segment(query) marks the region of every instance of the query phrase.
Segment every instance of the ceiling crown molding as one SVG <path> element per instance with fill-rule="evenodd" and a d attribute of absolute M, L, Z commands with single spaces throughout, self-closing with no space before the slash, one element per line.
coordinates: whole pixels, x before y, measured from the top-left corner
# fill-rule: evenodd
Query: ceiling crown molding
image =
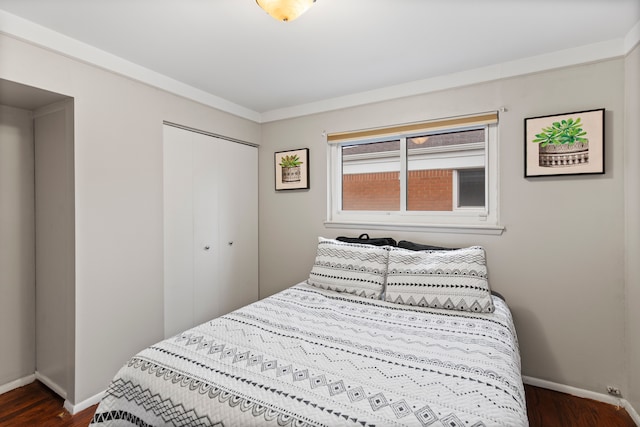
<path fill-rule="evenodd" d="M 13 37 L 95 66 L 144 83 L 208 106 L 259 123 L 263 123 L 292 118 L 432 92 L 445 89 L 480 83 L 569 66 L 609 59 L 627 54 L 640 42 L 640 20 L 623 39 L 616 39 L 489 66 L 378 89 L 346 96 L 333 98 L 260 113 L 191 86 L 49 29 L 4 11 L 0 10 L 0 33 Z"/>
<path fill-rule="evenodd" d="M 63 55 L 94 66 L 155 87 L 200 103 L 258 123 L 261 121 L 260 113 L 234 103 L 186 84 L 97 48 L 7 12 L 0 10 L 0 33 Z"/>
<path fill-rule="evenodd" d="M 632 51 L 640 42 L 640 21 L 638 21 L 627 34 L 624 40 L 624 45 L 625 55 Z"/>
<path fill-rule="evenodd" d="M 622 56 L 626 53 L 624 39 L 615 39 L 574 48 L 563 50 L 503 63 L 426 79 L 355 94 L 292 107 L 269 111 L 262 114 L 262 123 L 363 105 L 459 87 L 555 69 L 609 59 Z"/>

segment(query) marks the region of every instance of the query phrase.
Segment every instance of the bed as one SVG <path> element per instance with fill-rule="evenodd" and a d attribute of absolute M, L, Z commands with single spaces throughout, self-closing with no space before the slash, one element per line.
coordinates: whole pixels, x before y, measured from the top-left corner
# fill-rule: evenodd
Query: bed
<path fill-rule="evenodd" d="M 432 251 L 412 252 L 394 248 L 374 248 L 327 239 L 319 242 L 317 256 L 309 279 L 262 300 L 205 323 L 149 347 L 136 354 L 114 377 L 92 420 L 92 426 L 156 426 L 165 425 L 198 426 L 512 426 L 528 426 L 517 339 L 510 311 L 504 300 L 493 295 L 481 295 L 468 284 L 486 281 L 486 274 L 469 253 Z M 438 283 L 435 289 L 424 290 L 420 282 Z"/>

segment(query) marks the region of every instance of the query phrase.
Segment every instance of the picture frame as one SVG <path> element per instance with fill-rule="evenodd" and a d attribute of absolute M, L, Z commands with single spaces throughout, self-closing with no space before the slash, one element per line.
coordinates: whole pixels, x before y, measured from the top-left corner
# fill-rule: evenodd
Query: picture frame
<path fill-rule="evenodd" d="M 275 191 L 307 189 L 310 189 L 309 170 L 309 148 L 300 149 L 275 152 L 274 157 L 275 183 Z"/>
<path fill-rule="evenodd" d="M 604 144 L 605 114 L 605 108 L 567 113 L 525 118 L 524 123 L 525 157 L 525 178 L 534 177 L 591 174 L 605 174 L 605 148 Z"/>

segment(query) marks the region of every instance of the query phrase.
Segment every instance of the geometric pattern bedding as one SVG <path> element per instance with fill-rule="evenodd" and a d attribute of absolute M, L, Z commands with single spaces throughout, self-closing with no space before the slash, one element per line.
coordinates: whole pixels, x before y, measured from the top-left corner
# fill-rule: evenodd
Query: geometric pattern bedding
<path fill-rule="evenodd" d="M 392 247 L 389 254 L 386 288 L 386 300 L 394 303 L 479 312 L 492 312 L 494 308 L 487 277 L 487 271 L 484 248 L 476 246 L 454 250 L 442 251 L 411 251 Z"/>
<path fill-rule="evenodd" d="M 528 426 L 517 339 L 509 309 L 503 301 L 495 298 L 495 313 L 478 313 L 408 306 L 320 289 L 301 283 L 272 296 L 205 323 L 145 349 L 131 359 L 116 375 L 97 409 L 91 426 L 358 426 Z"/>
<path fill-rule="evenodd" d="M 309 284 L 324 289 L 348 293 L 370 298 L 379 299 L 384 287 L 389 254 L 388 247 L 380 247 L 371 245 L 347 243 L 320 237 L 318 243 L 316 257 L 307 282 Z"/>

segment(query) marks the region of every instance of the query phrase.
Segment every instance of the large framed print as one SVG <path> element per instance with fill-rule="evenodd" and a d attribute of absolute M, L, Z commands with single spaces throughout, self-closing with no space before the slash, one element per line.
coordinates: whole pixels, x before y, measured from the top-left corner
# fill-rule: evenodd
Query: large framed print
<path fill-rule="evenodd" d="M 284 190 L 309 189 L 309 148 L 277 152 L 275 154 L 275 189 L 278 191 Z"/>
<path fill-rule="evenodd" d="M 601 174 L 605 173 L 604 162 L 604 125 L 605 109 L 591 110 L 527 118 L 524 119 L 525 137 L 525 177 L 532 177 L 587 174 Z"/>

